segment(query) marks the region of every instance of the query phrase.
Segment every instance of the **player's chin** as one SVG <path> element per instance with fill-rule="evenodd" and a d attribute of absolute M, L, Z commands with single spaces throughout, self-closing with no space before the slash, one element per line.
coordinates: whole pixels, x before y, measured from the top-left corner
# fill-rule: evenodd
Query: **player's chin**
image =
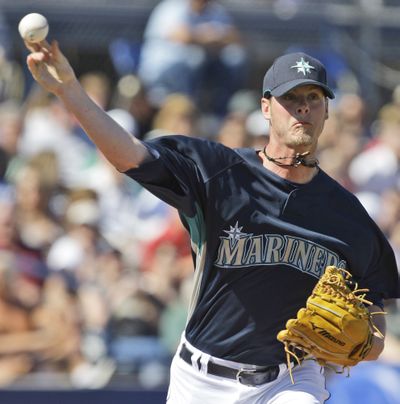
<path fill-rule="evenodd" d="M 313 144 L 314 142 L 314 138 L 313 134 L 310 134 L 306 132 L 298 132 L 292 135 L 291 144 L 293 146 L 308 146 Z"/>

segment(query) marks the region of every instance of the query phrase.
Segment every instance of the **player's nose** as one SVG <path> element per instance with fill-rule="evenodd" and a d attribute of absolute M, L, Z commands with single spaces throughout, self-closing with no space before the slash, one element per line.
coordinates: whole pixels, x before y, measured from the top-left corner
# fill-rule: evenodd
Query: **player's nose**
<path fill-rule="evenodd" d="M 305 97 L 301 97 L 299 100 L 298 106 L 297 106 L 296 110 L 298 114 L 306 114 L 310 112 L 310 108 L 309 103 L 308 103 L 306 98 Z"/>

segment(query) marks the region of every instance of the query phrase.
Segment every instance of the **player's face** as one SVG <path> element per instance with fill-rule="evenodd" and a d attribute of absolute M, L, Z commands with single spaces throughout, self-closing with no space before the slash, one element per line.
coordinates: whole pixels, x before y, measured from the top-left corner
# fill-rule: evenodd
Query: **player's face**
<path fill-rule="evenodd" d="M 270 136 L 276 135 L 284 144 L 290 147 L 303 146 L 316 146 L 319 137 L 323 129 L 324 123 L 328 116 L 328 103 L 325 95 L 323 91 L 319 86 L 308 85 L 295 88 L 279 97 L 272 97 L 268 99 L 263 98 L 262 103 L 262 108 L 265 116 L 270 122 Z"/>

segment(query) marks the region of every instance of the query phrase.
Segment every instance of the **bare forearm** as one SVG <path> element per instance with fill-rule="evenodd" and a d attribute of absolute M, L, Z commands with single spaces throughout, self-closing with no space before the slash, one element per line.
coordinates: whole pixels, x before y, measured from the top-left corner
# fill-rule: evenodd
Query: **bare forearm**
<path fill-rule="evenodd" d="M 76 79 L 71 83 L 58 89 L 57 95 L 62 101 L 68 110 L 75 115 L 80 124 L 90 138 L 110 162 L 120 171 L 124 171 L 139 165 L 147 155 L 147 150 L 143 144 L 132 135 L 127 132 L 102 110 L 98 105 L 93 102 L 80 85 Z"/>
<path fill-rule="evenodd" d="M 58 96 L 69 111 L 73 113 L 86 133 L 110 162 L 121 172 L 137 166 L 144 160 L 148 153 L 144 145 L 121 127 L 98 106 L 85 92 L 79 83 L 71 66 L 61 51 L 56 40 L 49 44 L 44 40 L 40 43 L 26 44 L 31 53 L 27 58 L 27 65 L 35 80 L 46 90 Z"/>

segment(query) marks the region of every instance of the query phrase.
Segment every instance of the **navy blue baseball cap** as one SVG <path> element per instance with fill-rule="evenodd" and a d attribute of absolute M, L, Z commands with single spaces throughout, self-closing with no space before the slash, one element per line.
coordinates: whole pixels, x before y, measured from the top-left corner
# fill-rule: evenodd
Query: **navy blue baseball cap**
<path fill-rule="evenodd" d="M 267 98 L 272 96 L 277 97 L 281 96 L 287 92 L 297 87 L 305 85 L 317 85 L 323 89 L 327 97 L 332 99 L 335 98 L 334 94 L 327 84 L 327 79 L 326 70 L 323 64 L 318 60 L 302 52 L 297 52 L 283 55 L 277 58 L 265 74 L 263 82 L 263 96 Z"/>

